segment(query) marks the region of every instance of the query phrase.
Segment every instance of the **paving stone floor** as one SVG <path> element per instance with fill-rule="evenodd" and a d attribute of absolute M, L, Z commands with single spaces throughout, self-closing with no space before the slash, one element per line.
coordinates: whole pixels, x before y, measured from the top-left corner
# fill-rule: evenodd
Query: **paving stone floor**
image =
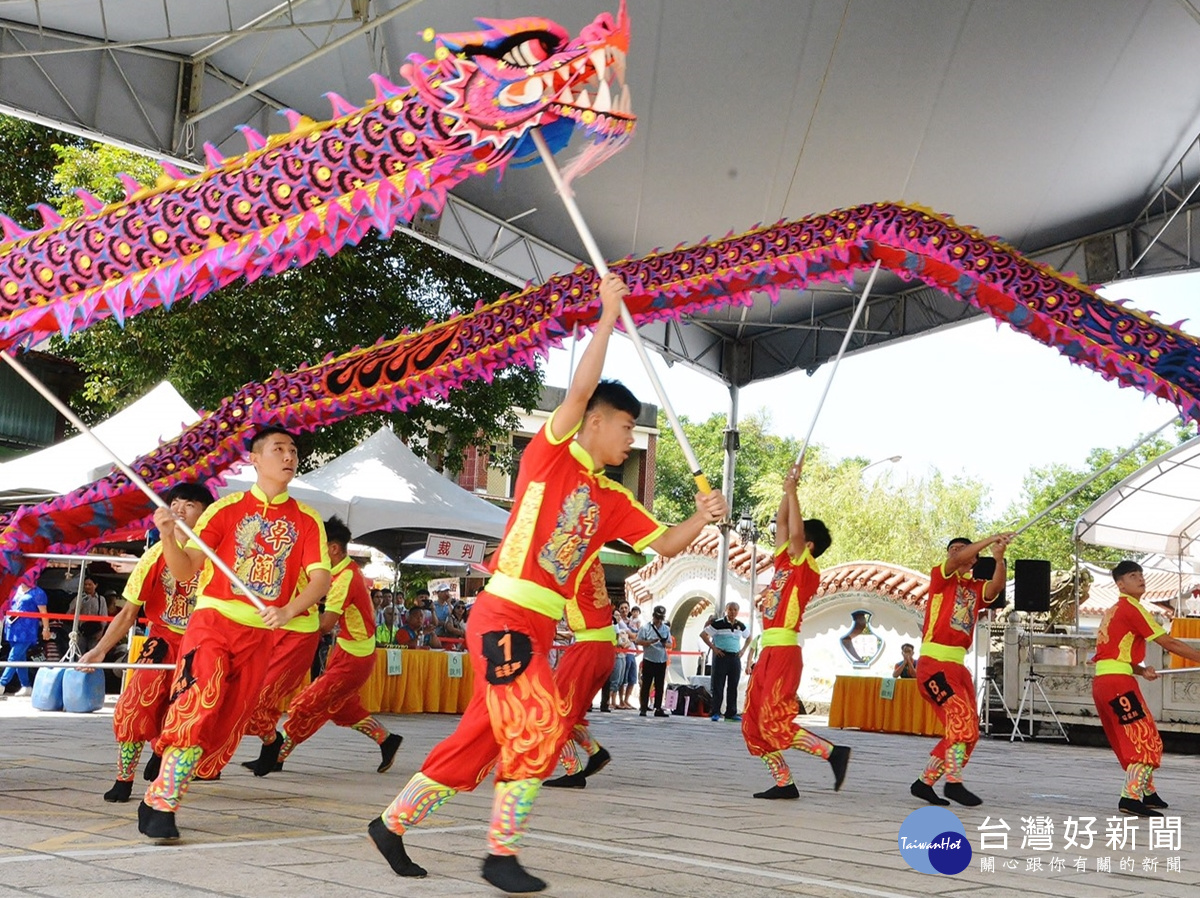
<path fill-rule="evenodd" d="M 764 767 L 747 754 L 737 726 L 704 718 L 642 719 L 630 711 L 595 715 L 595 733 L 611 749 L 615 761 L 583 791 L 542 791 L 521 859 L 550 882 L 546 895 L 639 898 L 655 895 L 743 898 L 769 895 L 892 896 L 1194 896 L 1200 881 L 1200 756 L 1168 755 L 1156 783 L 1180 822 L 1151 833 L 1145 821 L 1137 821 L 1136 844 L 1114 849 L 1105 843 L 1122 774 L 1108 749 L 983 740 L 968 769 L 967 783 L 986 799 L 979 809 L 956 808 L 975 855 L 966 870 L 954 876 L 921 874 L 907 867 L 896 846 L 900 823 L 920 805 L 907 791 L 935 740 L 918 737 L 832 730 L 810 717 L 814 730 L 854 749 L 846 786 L 835 794 L 828 765 L 804 754 L 789 753 L 803 799 L 784 803 L 753 800 L 750 793 L 769 785 Z M 88 716 L 33 712 L 27 699 L 0 699 L 0 897 L 123 898 L 361 896 L 482 896 L 498 894 L 478 877 L 490 807 L 490 787 L 458 797 L 405 839 L 413 857 L 432 872 L 425 880 L 402 880 L 392 875 L 364 834 L 366 822 L 389 802 L 433 744 L 452 729 L 458 718 L 442 715 L 383 716 L 386 725 L 406 738 L 395 766 L 388 774 L 376 775 L 377 750 L 356 732 L 327 726 L 288 761 L 286 771 L 257 780 L 235 763 L 219 782 L 195 784 L 177 818 L 184 838 L 173 846 L 150 843 L 135 830 L 135 803 L 108 805 L 100 796 L 112 784 L 115 762 L 109 709 Z M 1092 847 L 1066 846 L 1067 818 L 1096 817 Z M 1007 847 L 981 848 L 979 825 L 1007 824 Z M 1023 818 L 1038 825 L 1023 848 Z M 256 746 L 243 746 L 236 760 L 256 757 Z"/>

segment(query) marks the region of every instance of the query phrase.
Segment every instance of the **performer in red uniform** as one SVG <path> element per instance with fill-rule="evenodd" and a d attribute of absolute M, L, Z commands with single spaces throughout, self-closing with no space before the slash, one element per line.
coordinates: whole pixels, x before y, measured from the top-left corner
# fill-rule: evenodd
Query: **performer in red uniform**
<path fill-rule="evenodd" d="M 274 766 L 265 769 L 261 757 L 254 774 L 263 776 L 280 769 L 294 748 L 309 738 L 328 721 L 363 733 L 379 745 L 382 757 L 376 772 L 383 773 L 390 769 L 403 737 L 391 733 L 363 707 L 359 692 L 373 672 L 375 664 L 374 610 L 368 588 L 358 565 L 346 554 L 351 536 L 349 528 L 336 516 L 324 523 L 333 579 L 320 620 L 320 632 L 331 632 L 337 625 L 339 634 L 323 674 L 304 689 L 290 704 L 277 758 L 267 758 Z"/>
<path fill-rule="evenodd" d="M 282 744 L 282 736 L 276 729 L 286 699 L 302 686 L 311 666 L 320 639 L 319 614 L 316 604 L 271 633 L 267 668 L 263 680 L 262 689 L 221 745 L 211 750 L 207 747 L 197 767 L 196 780 L 218 780 L 222 771 L 232 758 L 244 735 L 257 736 L 261 742 L 259 759 L 243 763 L 260 776 L 274 769 Z"/>
<path fill-rule="evenodd" d="M 607 589 L 603 567 L 597 557 L 580 581 L 580 593 L 566 603 L 566 619 L 574 634 L 574 641 L 561 654 L 553 674 L 563 703 L 563 721 L 569 735 L 561 750 L 559 759 L 566 771 L 565 775 L 545 782 L 546 787 L 585 789 L 587 778 L 603 769 L 611 760 L 610 753 L 592 736 L 586 716 L 593 698 L 609 680 L 616 660 L 616 632 L 612 622 L 613 608 Z M 587 757 L 586 766 L 579 758 L 577 747 L 583 749 Z"/>
<path fill-rule="evenodd" d="M 495 764 L 495 800 L 482 876 L 503 891 L 518 893 L 542 890 L 546 882 L 526 872 L 515 856 L 540 782 L 552 771 L 567 735 L 548 655 L 566 599 L 576 594 L 580 575 L 607 540 L 624 539 L 640 551 L 648 545 L 665 556 L 684 549 L 707 523 L 723 518 L 727 507 L 719 492 L 696 495 L 697 512 L 685 522 L 669 529 L 657 523 L 624 487 L 604 476 L 605 466 L 621 464 L 628 455 L 640 404 L 623 385 L 600 381 L 605 354 L 627 287 L 611 273 L 600 282 L 601 316 L 563 402 L 524 451 L 518 475 L 514 507 L 496 558 L 495 572 L 473 605 L 466 637 L 475 676 L 473 697 L 454 733 L 433 749 L 416 775 L 380 817 L 370 822 L 369 833 L 397 875 L 424 876 L 426 871 L 407 857 L 401 835 L 459 791 L 475 789 Z"/>
<path fill-rule="evenodd" d="M 993 602 L 1003 589 L 1006 578 L 1005 551 L 1014 533 L 1000 533 L 974 543 L 964 537 L 951 540 L 947 547 L 947 560 L 932 570 L 917 676 L 923 698 L 932 704 L 944 727 L 944 735 L 934 748 L 924 771 L 910 787 L 911 794 L 934 805 L 948 805 L 949 801 L 938 796 L 932 785 L 942 776 L 946 776 L 945 797 L 966 806 L 977 806 L 983 801 L 962 783 L 963 770 L 979 738 L 976 696 L 973 679 L 964 662 L 966 652 L 973 640 L 977 615 L 983 607 Z M 991 545 L 996 563 L 995 572 L 989 581 L 974 579 L 971 572 L 980 552 Z"/>
<path fill-rule="evenodd" d="M 782 751 L 793 747 L 828 761 L 834 774 L 834 789 L 839 791 L 844 781 L 851 752 L 847 746 L 837 746 L 800 726 L 795 720 L 799 712 L 797 694 L 804 665 L 798 635 L 806 606 L 818 589 L 820 574 L 815 560 L 832 544 L 826 524 L 817 519 L 803 519 L 796 492 L 802 465 L 797 463 L 784 478 L 784 494 L 777 513 L 775 572 L 771 584 L 756 603 L 763 615 L 762 651 L 751 675 L 742 722 L 743 737 L 751 754 L 762 759 L 776 783 L 768 789 L 754 794 L 755 799 L 797 799 L 800 795 Z"/>
<path fill-rule="evenodd" d="M 1159 678 L 1156 669 L 1144 662 L 1147 641 L 1155 641 L 1163 650 L 1200 663 L 1200 652 L 1179 639 L 1169 636 L 1138 601 L 1145 592 L 1145 581 L 1141 566 L 1126 559 L 1113 568 L 1112 575 L 1120 593 L 1117 603 L 1105 611 L 1097 635 L 1093 699 L 1107 737 L 1126 774 L 1126 781 L 1118 802 L 1119 812 L 1144 817 L 1161 817 L 1168 804 L 1158 796 L 1153 780 L 1154 771 L 1161 765 L 1163 746 L 1155 721 L 1147 708 L 1134 674 L 1151 681 Z"/>
<path fill-rule="evenodd" d="M 126 603 L 109 624 L 97 645 L 78 659 L 85 671 L 88 663 L 102 663 L 114 646 L 124 638 L 144 608 L 148 623 L 147 633 L 135 663 L 146 664 L 174 664 L 177 660 L 184 631 L 195 604 L 196 577 L 184 582 L 177 581 L 168 570 L 159 541 L 144 553 L 127 581 L 123 594 Z M 127 802 L 131 796 L 134 774 L 145 742 L 159 736 L 167 708 L 172 672 L 168 670 L 147 670 L 134 668 L 114 710 L 113 727 L 118 746 L 117 781 L 103 796 L 107 802 Z M 196 483 L 182 483 L 171 489 L 164 497 L 172 512 L 192 528 L 213 499 L 207 488 Z"/>
<path fill-rule="evenodd" d="M 268 427 L 259 431 L 250 442 L 250 459 L 257 471 L 257 484 L 248 492 L 231 494 L 209 506 L 196 525 L 195 531 L 267 606 L 259 612 L 206 557 L 193 541 L 182 547 L 176 539 L 175 517 L 168 509 L 158 509 L 154 519 L 162 535 L 163 555 L 176 580 L 187 580 L 199 573 L 196 608 L 185 632 L 160 743 L 163 747 L 161 770 L 139 806 L 139 832 L 156 839 L 179 838 L 175 815 L 206 746 L 221 745 L 261 689 L 271 632 L 314 605 L 327 591 L 330 579 L 323 524 L 316 511 L 288 496 L 287 485 L 295 474 L 299 459 L 294 438 L 282 428 Z M 307 573 L 308 584 L 297 590 L 301 572 Z"/>

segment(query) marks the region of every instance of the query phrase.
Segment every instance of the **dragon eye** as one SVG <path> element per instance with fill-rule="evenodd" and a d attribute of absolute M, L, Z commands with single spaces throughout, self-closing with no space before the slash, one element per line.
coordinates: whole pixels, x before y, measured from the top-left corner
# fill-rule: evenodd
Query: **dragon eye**
<path fill-rule="evenodd" d="M 500 58 L 507 63 L 516 67 L 523 68 L 534 66 L 546 61 L 555 51 L 558 47 L 559 42 L 553 35 L 546 33 L 531 33 L 521 36 L 505 49 Z"/>

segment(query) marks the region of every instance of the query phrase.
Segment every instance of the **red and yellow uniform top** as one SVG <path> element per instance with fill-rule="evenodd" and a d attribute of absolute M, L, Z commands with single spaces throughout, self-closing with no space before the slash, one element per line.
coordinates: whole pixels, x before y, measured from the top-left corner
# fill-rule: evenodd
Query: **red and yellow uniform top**
<path fill-rule="evenodd" d="M 196 588 L 199 578 L 199 572 L 188 581 L 180 582 L 171 574 L 162 555 L 162 542 L 150 547 L 139 560 L 128 580 L 123 592 L 123 598 L 131 604 L 145 607 L 143 612 L 152 627 L 164 626 L 169 630 L 179 634 L 183 633 L 196 602 Z"/>
<path fill-rule="evenodd" d="M 231 494 L 209 505 L 193 529 L 229 566 L 239 578 L 269 606 L 283 607 L 296 595 L 303 573 L 330 569 L 323 523 L 317 512 L 305 504 L 291 498 L 286 491 L 269 501 L 256 485 L 249 491 Z M 229 580 L 206 559 L 198 582 L 196 608 L 211 608 L 233 621 L 252 627 L 265 627 L 254 606 Z M 195 542 L 189 541 L 186 548 L 198 548 Z"/>
<path fill-rule="evenodd" d="M 1098 630 L 1096 649 L 1093 659 L 1096 665 L 1095 675 L 1118 674 L 1132 675 L 1134 665 L 1140 665 L 1144 662 L 1147 640 L 1153 640 L 1165 634 L 1165 630 L 1137 600 L 1126 594 L 1120 594 L 1116 603 L 1105 612 Z"/>
<path fill-rule="evenodd" d="M 340 614 L 337 643 L 348 654 L 358 657 L 364 657 L 373 653 L 375 649 L 375 634 L 374 611 L 369 590 L 359 567 L 353 560 L 347 557 L 332 568 L 332 582 L 325 601 L 325 612 Z"/>
<path fill-rule="evenodd" d="M 617 643 L 616 632 L 612 620 L 613 609 L 605 581 L 603 567 L 597 557 L 579 578 L 577 593 L 566 602 L 566 620 L 578 642 L 591 641 Z"/>
<path fill-rule="evenodd" d="M 558 621 L 563 615 L 567 598 L 578 594 L 580 578 L 608 540 L 623 539 L 640 552 L 668 528 L 657 522 L 626 488 L 607 477 L 573 438 L 578 426 L 560 440 L 553 439 L 548 424 L 539 430 L 523 453 L 517 480 L 514 507 L 496 558 L 494 573 L 487 585 L 487 592 Z"/>
<path fill-rule="evenodd" d="M 763 594 L 759 604 L 763 617 L 762 647 L 766 647 L 798 644 L 798 634 L 806 606 L 819 588 L 820 572 L 816 561 L 807 546 L 799 558 L 793 558 L 788 551 L 788 545 L 777 548 L 774 558 L 775 571 L 770 584 Z"/>
<path fill-rule="evenodd" d="M 977 616 L 980 609 L 985 606 L 984 591 L 988 581 L 974 578 L 969 570 L 947 575 L 944 562 L 930 572 L 929 598 L 925 617 L 920 655 L 948 663 L 964 663 L 966 651 L 972 643 Z"/>

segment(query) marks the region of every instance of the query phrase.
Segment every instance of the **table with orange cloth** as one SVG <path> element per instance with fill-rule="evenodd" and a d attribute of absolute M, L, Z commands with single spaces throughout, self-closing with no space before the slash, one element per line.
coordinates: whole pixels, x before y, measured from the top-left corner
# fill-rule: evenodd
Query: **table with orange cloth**
<path fill-rule="evenodd" d="M 454 679 L 448 675 L 449 653 L 444 651 L 413 649 L 391 649 L 401 653 L 401 675 L 388 676 L 387 648 L 376 648 L 375 669 L 360 693 L 364 705 L 371 713 L 414 713 L 429 712 L 458 714 L 464 711 L 473 693 L 473 670 L 469 655 L 462 653 L 462 676 Z"/>
<path fill-rule="evenodd" d="M 895 689 L 892 699 L 882 698 L 880 694 L 881 678 L 871 677 L 839 676 L 835 681 L 829 716 L 829 726 L 839 728 L 857 728 L 861 730 L 941 736 L 944 728 L 929 704 L 921 698 L 916 679 L 898 679 L 894 681 Z"/>
<path fill-rule="evenodd" d="M 1184 639 L 1200 639 L 1200 618 L 1188 617 L 1177 617 L 1172 620 L 1169 635 L 1175 638 Z M 1177 655 L 1171 654 L 1168 665 L 1173 668 L 1195 667 L 1195 663 Z"/>

